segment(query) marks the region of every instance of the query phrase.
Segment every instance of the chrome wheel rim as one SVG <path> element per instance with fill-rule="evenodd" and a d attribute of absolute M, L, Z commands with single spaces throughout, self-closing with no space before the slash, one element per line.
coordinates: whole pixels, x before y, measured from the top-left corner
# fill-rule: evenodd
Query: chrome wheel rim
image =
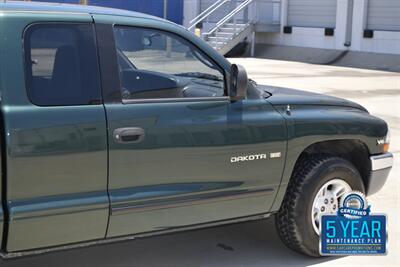
<path fill-rule="evenodd" d="M 314 198 L 311 213 L 311 217 L 313 225 L 314 230 L 319 236 L 319 231 L 320 219 L 322 215 L 333 215 L 337 214 L 337 211 L 339 207 L 340 199 L 343 195 L 351 190 L 350 185 L 345 181 L 341 179 L 334 179 L 325 183 L 320 189 Z"/>

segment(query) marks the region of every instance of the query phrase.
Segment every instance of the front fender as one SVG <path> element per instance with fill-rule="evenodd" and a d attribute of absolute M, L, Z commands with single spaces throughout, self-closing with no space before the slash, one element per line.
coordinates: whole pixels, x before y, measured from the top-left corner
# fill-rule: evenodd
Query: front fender
<path fill-rule="evenodd" d="M 388 127 L 385 121 L 373 116 L 366 112 L 355 108 L 334 106 L 300 105 L 290 106 L 290 111 L 287 110 L 287 106 L 275 106 L 276 110 L 285 118 L 288 132 L 288 140 L 286 162 L 284 171 L 275 201 L 271 209 L 272 212 L 279 209 L 295 165 L 302 152 L 308 147 L 316 143 L 327 141 L 340 140 L 357 140 L 364 144 L 368 149 L 370 155 L 383 153 L 383 147 L 377 144 L 377 140 L 385 137 L 388 131 Z"/>

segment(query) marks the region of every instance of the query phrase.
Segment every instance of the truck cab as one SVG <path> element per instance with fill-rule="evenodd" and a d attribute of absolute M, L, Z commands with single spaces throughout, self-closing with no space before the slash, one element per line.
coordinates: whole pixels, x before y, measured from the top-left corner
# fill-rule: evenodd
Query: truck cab
<path fill-rule="evenodd" d="M 364 108 L 348 101 L 290 90 L 260 86 L 246 78 L 240 67 L 234 66 L 204 42 L 185 29 L 170 22 L 139 13 L 101 8 L 66 5 L 10 3 L 0 5 L 0 33 L 2 50 L 0 55 L 2 204 L 1 215 L 2 253 L 6 256 L 17 256 L 69 246 L 82 242 L 97 243 L 138 235 L 149 235 L 268 216 L 279 211 L 296 165 L 310 155 L 318 154 L 340 156 L 353 164 L 359 174 L 364 191 L 376 191 L 382 186 L 391 167 L 391 157 L 384 148 L 388 130 L 385 122 L 368 114 Z M 380 178 L 370 179 L 376 160 L 380 161 Z M 380 157 L 372 161 L 374 155 Z"/>

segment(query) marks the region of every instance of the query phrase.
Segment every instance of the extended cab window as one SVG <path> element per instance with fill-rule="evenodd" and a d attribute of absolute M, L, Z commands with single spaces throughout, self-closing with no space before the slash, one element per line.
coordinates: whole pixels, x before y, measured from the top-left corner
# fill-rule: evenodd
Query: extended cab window
<path fill-rule="evenodd" d="M 222 70 L 202 52 L 190 43 L 177 35 L 157 30 L 132 27 L 115 27 L 115 35 L 121 83 L 122 98 L 126 100 L 135 99 L 183 98 L 204 97 L 220 97 L 224 95 L 224 76 Z"/>
<path fill-rule="evenodd" d="M 24 42 L 26 77 L 26 83 L 28 96 L 32 103 L 42 106 L 69 105 L 80 105 L 99 104 L 101 101 L 101 92 L 99 82 L 98 67 L 94 31 L 91 24 L 35 24 L 28 28 L 24 37 Z"/>

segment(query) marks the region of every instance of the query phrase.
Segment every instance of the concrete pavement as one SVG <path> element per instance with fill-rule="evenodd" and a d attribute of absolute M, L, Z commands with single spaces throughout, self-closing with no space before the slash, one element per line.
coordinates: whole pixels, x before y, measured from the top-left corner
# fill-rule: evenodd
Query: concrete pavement
<path fill-rule="evenodd" d="M 261 83 L 284 87 L 291 87 L 329 94 L 353 100 L 365 106 L 371 113 L 383 118 L 389 123 L 392 135 L 391 151 L 395 154 L 395 165 L 387 183 L 381 192 L 368 198 L 374 212 L 388 214 L 389 230 L 389 254 L 385 256 L 329 257 L 318 259 L 309 258 L 293 252 L 285 247 L 279 240 L 272 219 L 168 235 L 115 244 L 80 249 L 21 259 L 0 262 L 0 266 L 8 267 L 15 266 L 43 267 L 48 266 L 97 266 L 183 266 L 187 267 L 200 266 L 350 266 L 400 266 L 400 187 L 399 183 L 400 165 L 400 74 L 398 73 L 306 64 L 302 63 L 260 59 L 232 59 L 247 68 L 250 77 Z"/>

